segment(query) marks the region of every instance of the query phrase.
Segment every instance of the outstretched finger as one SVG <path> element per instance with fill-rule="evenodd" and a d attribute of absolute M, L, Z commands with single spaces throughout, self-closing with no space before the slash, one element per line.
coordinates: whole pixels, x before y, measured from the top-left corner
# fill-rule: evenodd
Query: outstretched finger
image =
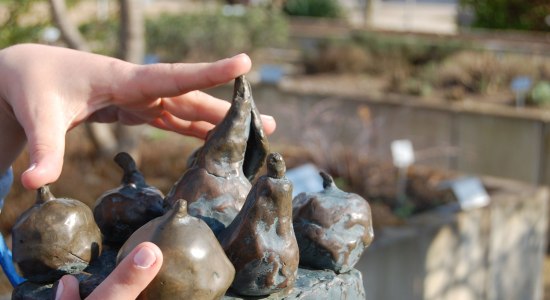
<path fill-rule="evenodd" d="M 218 124 L 226 114 L 230 106 L 229 102 L 222 100 L 200 91 L 193 91 L 180 96 L 169 98 L 163 98 L 162 103 L 163 108 L 171 114 L 183 120 L 196 121 L 204 121 L 213 124 Z M 267 115 L 262 115 L 262 121 L 264 130 L 268 135 L 274 132 L 276 125 L 274 118 Z"/>
<path fill-rule="evenodd" d="M 194 90 L 204 89 L 226 83 L 243 74 L 247 73 L 251 67 L 251 59 L 245 54 L 240 54 L 230 58 L 224 59 L 211 63 L 199 63 L 159 64 L 135 66 L 129 72 L 128 76 L 123 77 L 121 82 L 117 82 L 117 88 L 115 92 L 113 89 L 113 97 L 118 104 L 128 104 L 128 101 L 135 101 L 135 99 L 153 99 L 163 97 L 169 97 L 181 95 Z"/>

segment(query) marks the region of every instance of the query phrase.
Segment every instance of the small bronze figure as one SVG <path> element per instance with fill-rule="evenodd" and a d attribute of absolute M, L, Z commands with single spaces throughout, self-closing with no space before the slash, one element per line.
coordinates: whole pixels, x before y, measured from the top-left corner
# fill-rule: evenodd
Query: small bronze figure
<path fill-rule="evenodd" d="M 370 207 L 365 199 L 356 194 L 344 192 L 337 187 L 329 174 L 323 172 L 319 173 L 323 179 L 324 190 L 316 193 L 302 193 L 296 196 L 293 202 L 293 223 L 300 251 L 300 265 L 320 270 L 328 269 L 341 273 L 351 270 L 358 261 L 365 248 L 369 246 L 374 237 Z"/>
<path fill-rule="evenodd" d="M 201 220 L 192 216 L 188 215 L 186 201 L 178 200 L 172 209 L 162 216 L 152 220 L 133 233 L 120 250 L 117 257 L 117 263 L 130 253 L 139 243 L 146 241 L 152 242 L 159 246 L 164 255 L 164 261 L 160 271 L 155 278 L 141 294 L 138 299 L 164 300 L 175 299 L 190 299 L 201 300 L 222 298 L 233 280 L 235 273 L 235 269 L 227 257 L 210 228 Z"/>
<path fill-rule="evenodd" d="M 32 282 L 45 283 L 51 283 L 68 273 L 75 274 L 86 268 L 91 261 L 99 256 L 101 249 L 101 233 L 95 222 L 90 208 L 80 201 L 67 198 L 55 198 L 46 185 L 38 189 L 36 204 L 22 214 L 17 220 L 12 230 L 13 246 L 13 259 L 19 266 L 24 276 Z"/>
<path fill-rule="evenodd" d="M 179 199 L 187 199 L 190 214 L 202 218 L 217 232 L 229 224 L 240 210 L 251 187 L 250 182 L 263 165 L 268 149 L 268 143 L 261 124 L 260 115 L 254 103 L 250 85 L 243 75 L 235 79 L 234 91 L 232 104 L 224 119 L 210 132 L 203 146 L 196 152 L 191 160 L 191 166 L 176 183 L 167 195 L 166 200 L 170 203 L 174 203 Z"/>
<path fill-rule="evenodd" d="M 296 279 L 299 259 L 299 252 L 292 224 L 292 184 L 285 176 L 286 167 L 282 156 L 277 153 L 271 153 L 267 159 L 267 175 L 260 177 L 251 190 L 242 209 L 235 219 L 220 235 L 220 241 L 226 253 L 236 269 L 236 275 L 231 289 L 236 293 L 248 296 L 262 296 L 293 288 Z"/>
<path fill-rule="evenodd" d="M 165 205 L 164 196 L 160 190 L 147 184 L 142 173 L 138 170 L 135 162 L 131 156 L 125 152 L 121 152 L 115 156 L 114 160 L 124 171 L 122 181 L 120 186 L 106 192 L 97 199 L 93 212 L 95 220 L 104 236 L 104 242 L 109 245 L 116 246 L 122 245 L 134 231 L 149 221 L 161 215 L 165 212 Z"/>

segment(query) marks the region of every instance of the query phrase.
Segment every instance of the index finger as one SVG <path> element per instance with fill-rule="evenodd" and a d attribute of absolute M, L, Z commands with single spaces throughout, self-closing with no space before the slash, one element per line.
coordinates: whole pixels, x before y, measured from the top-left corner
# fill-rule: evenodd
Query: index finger
<path fill-rule="evenodd" d="M 172 97 L 181 95 L 194 90 L 204 89 L 226 83 L 241 75 L 250 71 L 251 65 L 251 59 L 245 54 L 240 54 L 230 58 L 224 59 L 211 63 L 197 63 L 159 64 L 138 66 L 134 66 L 127 78 L 122 80 L 122 84 L 111 89 L 115 100 L 122 101 L 126 99 L 141 99 L 148 100 L 163 97 Z"/>

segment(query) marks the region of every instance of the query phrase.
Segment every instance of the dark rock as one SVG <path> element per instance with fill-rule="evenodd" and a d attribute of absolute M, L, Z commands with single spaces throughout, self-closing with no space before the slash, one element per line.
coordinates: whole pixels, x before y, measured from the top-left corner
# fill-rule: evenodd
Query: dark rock
<path fill-rule="evenodd" d="M 53 283 L 45 284 L 35 283 L 26 281 L 13 288 L 11 300 L 33 300 L 54 299 L 54 295 L 53 291 L 56 289 L 51 288 L 55 285 Z"/>
<path fill-rule="evenodd" d="M 276 300 L 316 300 L 323 299 L 356 300 L 362 300 L 366 299 L 361 273 L 357 270 L 353 269 L 346 273 L 341 274 L 337 274 L 329 270 L 312 270 L 299 268 L 294 288 L 289 291 L 273 294 L 267 297 L 242 297 L 229 293 L 223 298 L 224 300 L 253 299 Z"/>
<path fill-rule="evenodd" d="M 95 289 L 114 269 L 116 265 L 116 259 L 117 251 L 112 249 L 105 249 L 98 258 L 91 262 L 89 266 L 80 273 L 73 274 L 79 281 L 79 287 L 80 297 L 83 299 L 89 296 Z M 12 299 L 17 300 L 31 300 L 54 299 L 58 281 L 54 283 L 35 283 L 27 281 L 14 288 L 12 292 Z"/>
<path fill-rule="evenodd" d="M 115 269 L 116 265 L 116 257 L 119 250 L 113 249 L 105 249 L 102 253 L 99 258 L 93 261 L 82 273 L 76 275 L 80 283 L 79 290 L 81 298 L 83 299 L 89 296 L 102 281 Z"/>

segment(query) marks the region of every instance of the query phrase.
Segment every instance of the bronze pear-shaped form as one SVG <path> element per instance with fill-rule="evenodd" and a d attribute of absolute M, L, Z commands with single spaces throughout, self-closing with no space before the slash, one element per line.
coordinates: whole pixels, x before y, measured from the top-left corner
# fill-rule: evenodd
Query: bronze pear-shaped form
<path fill-rule="evenodd" d="M 164 255 L 164 261 L 160 271 L 154 279 L 140 295 L 138 299 L 164 300 L 173 299 L 193 299 L 197 300 L 214 299 L 220 299 L 226 292 L 234 278 L 235 270 L 210 228 L 201 220 L 192 216 L 188 215 L 186 201 L 180 199 L 165 215 L 152 220 L 133 233 L 120 250 L 117 257 L 117 264 L 125 257 L 141 242 L 148 241 L 155 243 L 162 251 Z"/>
<path fill-rule="evenodd" d="M 294 285 L 297 274 L 299 258 L 299 251 L 292 224 L 292 184 L 285 176 L 286 167 L 282 156 L 277 153 L 271 153 L 267 159 L 267 174 L 259 178 L 250 192 L 242 209 L 235 219 L 220 235 L 220 241 L 227 255 L 235 267 L 237 273 L 231 289 L 236 293 L 248 296 L 261 296 L 291 289 Z"/>
<path fill-rule="evenodd" d="M 353 268 L 360 258 L 365 248 L 369 246 L 374 237 L 370 207 L 365 199 L 356 194 L 344 192 L 337 187 L 329 174 L 322 172 L 320 174 L 323 179 L 323 191 L 312 193 L 302 193 L 296 196 L 293 201 L 293 223 L 300 251 L 300 265 L 319 270 L 329 269 L 339 273 L 347 272 Z"/>
<path fill-rule="evenodd" d="M 119 246 L 123 244 L 134 231 L 149 221 L 164 214 L 166 205 L 165 206 L 164 196 L 160 190 L 147 184 L 142 173 L 138 170 L 134 160 L 128 153 L 122 152 L 115 156 L 114 160 L 123 170 L 123 178 L 120 186 L 114 189 L 107 191 L 97 199 L 93 212 L 95 220 L 99 227 L 104 237 L 105 244 Z"/>
<path fill-rule="evenodd" d="M 88 266 L 91 261 L 99 256 L 101 249 L 101 233 L 94 220 L 92 212 L 88 206 L 77 200 L 66 198 L 55 198 L 50 191 L 48 186 L 42 186 L 38 191 L 36 204 L 23 213 L 17 220 L 12 230 L 13 248 L 13 259 L 19 266 L 24 276 L 30 281 L 40 283 L 51 283 L 68 273 L 73 274 L 81 271 Z"/>
<path fill-rule="evenodd" d="M 263 130 L 259 113 L 253 100 L 250 85 L 243 75 L 235 79 L 232 104 L 223 120 L 213 129 L 209 133 L 203 146 L 197 150 L 190 160 L 190 167 L 175 184 L 169 192 L 166 199 L 171 205 L 179 199 L 187 199 L 190 214 L 202 218 L 217 232 L 229 224 L 237 214 L 241 208 L 251 187 L 252 180 L 265 161 L 268 149 L 268 142 Z"/>

